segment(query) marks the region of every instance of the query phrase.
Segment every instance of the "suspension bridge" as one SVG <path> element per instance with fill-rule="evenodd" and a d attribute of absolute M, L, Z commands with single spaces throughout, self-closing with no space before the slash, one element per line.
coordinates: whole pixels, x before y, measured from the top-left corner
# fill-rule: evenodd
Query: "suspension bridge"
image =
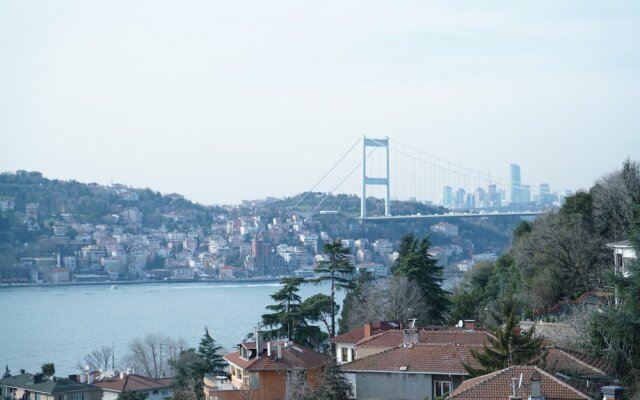
<path fill-rule="evenodd" d="M 523 184 L 520 179 L 520 166 L 511 164 L 511 177 L 505 178 L 445 160 L 388 137 L 374 138 L 363 136 L 356 141 L 323 175 L 309 191 L 298 200 L 296 207 L 311 193 L 330 177 L 337 174 L 338 168 L 357 152 L 360 145 L 361 151 L 353 168 L 348 169 L 346 175 L 319 201 L 314 210 L 319 209 L 328 197 L 335 193 L 359 171 L 360 207 L 360 219 L 372 221 L 433 218 L 468 218 L 510 216 L 536 216 L 555 206 L 554 196 L 550 191 L 547 183 L 536 186 Z M 407 201 L 430 206 L 435 212 L 420 214 L 404 215 L 393 209 L 394 201 Z M 373 215 L 368 209 L 368 201 L 371 197 L 383 199 L 384 205 L 382 215 Z"/>

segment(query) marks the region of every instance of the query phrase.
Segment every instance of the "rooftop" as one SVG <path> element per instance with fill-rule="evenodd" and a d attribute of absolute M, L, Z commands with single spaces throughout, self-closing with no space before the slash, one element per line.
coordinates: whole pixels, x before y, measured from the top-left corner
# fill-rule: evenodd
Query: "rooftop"
<path fill-rule="evenodd" d="M 54 393 L 59 393 L 92 390 L 98 390 L 98 388 L 92 386 L 84 383 L 80 383 L 67 378 L 59 378 L 55 377 L 51 379 L 40 374 L 34 375 L 29 373 L 26 373 L 0 379 L 0 385 L 21 389 L 28 389 L 29 391 L 53 394 Z"/>

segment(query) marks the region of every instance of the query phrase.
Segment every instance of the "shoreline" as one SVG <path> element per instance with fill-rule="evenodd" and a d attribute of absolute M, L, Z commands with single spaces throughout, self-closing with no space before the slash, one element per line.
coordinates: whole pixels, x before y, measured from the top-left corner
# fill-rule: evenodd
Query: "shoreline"
<path fill-rule="evenodd" d="M 282 278 L 276 278 L 263 277 L 259 278 L 244 278 L 224 280 L 216 279 L 180 280 L 156 280 L 134 281 L 112 281 L 90 282 L 74 282 L 53 284 L 49 283 L 0 283 L 0 290 L 7 288 L 45 287 L 58 287 L 81 286 L 108 286 L 131 285 L 156 284 L 207 283 L 268 283 L 279 282 Z"/>

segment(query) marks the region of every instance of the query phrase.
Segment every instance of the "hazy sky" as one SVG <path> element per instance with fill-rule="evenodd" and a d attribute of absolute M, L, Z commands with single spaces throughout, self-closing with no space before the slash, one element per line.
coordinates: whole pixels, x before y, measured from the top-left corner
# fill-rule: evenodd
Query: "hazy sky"
<path fill-rule="evenodd" d="M 619 167 L 627 156 L 640 161 L 640 3 L 636 1 L 414 1 L 224 1 L 180 2 L 142 1 L 0 1 L 0 171 L 39 170 L 48 177 L 101 183 L 118 182 L 137 187 L 150 187 L 164 193 L 177 192 L 201 203 L 235 203 L 241 200 L 294 194 L 309 189 L 361 135 L 387 136 L 448 160 L 506 177 L 511 163 L 520 163 L 524 182 L 549 182 L 556 189 L 588 187 L 603 173 Z M 339 168 L 318 190 L 330 191 L 357 163 L 357 150 L 352 163 Z M 358 173 L 340 189 L 356 193 Z"/>

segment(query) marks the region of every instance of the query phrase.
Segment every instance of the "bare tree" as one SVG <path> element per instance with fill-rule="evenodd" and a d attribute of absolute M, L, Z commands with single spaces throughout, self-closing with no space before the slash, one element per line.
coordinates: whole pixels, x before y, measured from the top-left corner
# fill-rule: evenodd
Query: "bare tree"
<path fill-rule="evenodd" d="M 94 350 L 86 355 L 83 360 L 85 362 L 78 362 L 77 367 L 82 371 L 87 365 L 91 371 L 101 370 L 104 371 L 109 369 L 109 364 L 113 362 L 113 347 L 103 345 L 98 349 Z M 114 367 L 112 364 L 112 368 Z"/>
<path fill-rule="evenodd" d="M 129 345 L 129 353 L 123 358 L 123 366 L 127 368 L 133 368 L 138 374 L 154 378 L 173 377 L 173 372 L 170 363 L 178 359 L 180 352 L 186 348 L 186 342 L 182 339 L 176 339 L 155 334 L 149 334 L 142 338 L 135 338 Z"/>
<path fill-rule="evenodd" d="M 413 317 L 424 321 L 427 317 L 421 314 L 426 310 L 420 288 L 415 282 L 411 281 L 406 276 L 394 276 L 380 282 L 381 290 L 381 295 L 377 296 L 378 302 L 378 308 L 380 311 L 378 319 L 385 320 L 408 320 Z"/>

